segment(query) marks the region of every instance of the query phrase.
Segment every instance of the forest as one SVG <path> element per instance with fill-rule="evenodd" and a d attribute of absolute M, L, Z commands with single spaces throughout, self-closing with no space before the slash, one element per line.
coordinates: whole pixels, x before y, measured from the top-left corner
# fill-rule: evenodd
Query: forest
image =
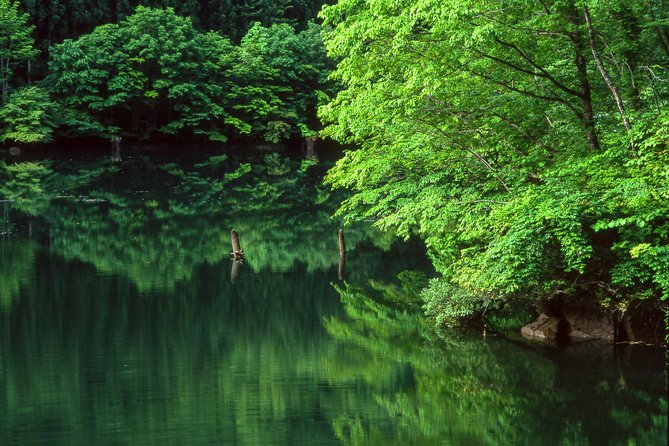
<path fill-rule="evenodd" d="M 666 311 L 669 294 L 669 32 L 669 3 L 665 0 L 503 0 L 341 0 L 334 2 L 300 0 L 204 1 L 53 0 L 49 2 L 0 0 L 0 144 L 35 144 L 77 138 L 276 143 L 319 136 L 332 139 L 346 148 L 343 156 L 324 178 L 329 187 L 349 191 L 336 214 L 346 222 L 370 221 L 379 228 L 405 238 L 420 236 L 439 275 L 421 293 L 425 310 L 439 325 L 453 325 L 521 301 L 536 305 L 557 299 L 583 298 L 608 311 L 622 313 L 641 306 Z M 6 184 L 19 174 L 4 166 L 0 178 Z"/>
<path fill-rule="evenodd" d="M 0 141 L 23 143 L 45 143 L 57 138 L 109 138 L 125 137 L 137 140 L 178 137 L 187 140 L 225 141 L 231 138 L 274 143 L 296 137 L 311 137 L 318 128 L 316 109 L 333 89 L 328 77 L 333 64 L 325 53 L 320 26 L 313 22 L 322 1 L 291 1 L 90 1 L 70 0 L 45 2 L 0 0 L 0 80 L 2 99 L 0 114 Z"/>

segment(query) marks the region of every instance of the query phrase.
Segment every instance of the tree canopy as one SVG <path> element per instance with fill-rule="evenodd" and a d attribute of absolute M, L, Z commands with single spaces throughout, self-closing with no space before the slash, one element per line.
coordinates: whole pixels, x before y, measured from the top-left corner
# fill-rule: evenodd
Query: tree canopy
<path fill-rule="evenodd" d="M 191 17 L 179 15 L 184 6 L 182 1 L 179 9 L 138 6 L 133 13 L 119 22 L 100 25 L 87 34 L 81 34 L 48 47 L 48 72 L 37 88 L 20 87 L 26 91 L 10 91 L 9 82 L 13 68 L 19 61 L 36 55 L 26 14 L 18 12 L 18 3 L 11 3 L 0 22 L 0 51 L 2 58 L 3 107 L 0 113 L 0 141 L 46 142 L 55 137 L 67 136 L 128 137 L 142 139 L 163 136 L 219 141 L 235 138 L 276 143 L 295 136 L 311 136 L 319 126 L 315 109 L 333 89 L 328 79 L 332 63 L 327 57 L 322 40 L 320 27 L 312 22 L 304 23 L 301 32 L 288 22 L 267 26 L 255 21 L 237 46 L 219 31 L 202 31 Z M 30 84 L 30 77 L 21 81 Z"/>
<path fill-rule="evenodd" d="M 196 30 L 189 19 L 178 16 L 172 9 L 161 10 L 139 7 L 135 13 L 120 24 L 103 25 L 74 41 L 67 40 L 53 48 L 47 81 L 56 97 L 67 107 L 71 107 L 82 113 L 82 120 L 99 125 L 101 131 L 111 134 L 125 133 L 146 137 L 156 131 L 173 134 L 185 127 L 214 139 L 222 139 L 221 131 L 226 117 L 224 95 L 226 80 L 225 72 L 230 65 L 235 50 L 228 40 L 213 32 L 203 33 Z"/>
<path fill-rule="evenodd" d="M 405 235 L 416 232 L 426 237 L 433 260 L 444 277 L 433 282 L 425 294 L 429 308 L 446 321 L 484 311 L 515 297 L 530 296 L 539 301 L 562 295 L 587 295 L 623 311 L 635 298 L 656 301 L 669 297 L 669 250 L 667 136 L 668 15 L 661 2 L 530 1 L 343 1 L 323 9 L 321 16 L 332 29 L 325 41 L 331 57 L 342 59 L 333 75 L 345 86 L 334 101 L 321 109 L 328 137 L 360 147 L 348 153 L 329 174 L 330 185 L 352 189 L 356 193 L 343 203 L 339 213 L 349 219 L 374 219 L 377 225 Z"/>

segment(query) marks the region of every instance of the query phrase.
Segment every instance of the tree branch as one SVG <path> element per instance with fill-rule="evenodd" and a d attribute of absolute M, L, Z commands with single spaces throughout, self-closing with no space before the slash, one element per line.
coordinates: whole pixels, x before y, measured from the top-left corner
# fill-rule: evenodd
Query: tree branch
<path fill-rule="evenodd" d="M 539 71 L 539 73 L 533 72 L 534 75 L 547 79 L 562 91 L 573 96 L 580 97 L 581 93 L 580 92 L 568 87 L 559 81 L 545 69 L 534 61 L 531 56 L 514 44 L 505 42 L 498 38 L 494 39 L 502 45 L 512 49 L 516 52 L 533 67 Z"/>
<path fill-rule="evenodd" d="M 565 106 L 577 116 L 580 121 L 582 119 L 582 115 L 573 105 L 563 98 L 556 96 L 545 96 L 525 90 L 517 88 L 510 84 L 495 79 L 490 76 L 484 74 L 470 69 L 466 69 L 472 74 L 487 80 L 495 84 L 507 89 L 529 97 L 544 101 L 559 103 Z"/>
<path fill-rule="evenodd" d="M 549 14 L 553 14 L 552 13 L 549 8 L 547 4 L 542 0 L 538 0 L 538 2 L 543 8 L 546 14 L 551 15 Z"/>
<path fill-rule="evenodd" d="M 511 191 L 504 181 L 489 163 L 488 161 L 479 154 L 470 146 L 461 146 L 464 150 L 468 152 L 481 162 L 490 172 L 497 180 L 504 189 L 509 193 L 511 193 Z M 447 133 L 443 131 L 440 127 L 436 125 L 418 117 L 414 117 L 414 119 L 427 125 L 440 133 L 449 140 L 452 140 Z"/>
<path fill-rule="evenodd" d="M 631 125 L 625 113 L 624 104 L 621 96 L 617 87 L 613 82 L 599 55 L 596 45 L 595 33 L 588 7 L 584 5 L 583 9 L 583 13 L 587 28 L 589 44 L 594 60 L 599 72 L 613 96 L 624 125 L 629 134 L 631 130 Z M 632 150 L 635 150 L 635 145 L 633 141 L 631 141 Z"/>

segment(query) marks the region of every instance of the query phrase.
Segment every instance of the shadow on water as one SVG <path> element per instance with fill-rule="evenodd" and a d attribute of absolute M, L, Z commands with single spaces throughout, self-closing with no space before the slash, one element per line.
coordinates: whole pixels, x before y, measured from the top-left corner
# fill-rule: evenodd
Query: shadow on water
<path fill-rule="evenodd" d="M 114 164 L 109 160 L 1 165 L 0 199 L 9 200 L 0 225 L 0 363 L 2 427 L 0 444 L 149 445 L 214 444 L 489 445 L 508 444 L 666 444 L 667 416 L 666 373 L 661 351 L 627 347 L 618 351 L 590 343 L 565 350 L 525 349 L 499 338 L 463 333 L 437 334 L 424 319 L 416 295 L 425 280 L 429 268 L 418 243 L 400 243 L 365 226 L 345 228 L 345 280 L 339 280 L 341 257 L 338 231 L 342 223 L 330 217 L 339 198 L 320 185 L 321 167 L 270 155 L 251 163 L 218 155 L 178 162 L 142 156 Z M 230 229 L 237 229 L 245 261 L 236 266 L 231 256 Z"/>

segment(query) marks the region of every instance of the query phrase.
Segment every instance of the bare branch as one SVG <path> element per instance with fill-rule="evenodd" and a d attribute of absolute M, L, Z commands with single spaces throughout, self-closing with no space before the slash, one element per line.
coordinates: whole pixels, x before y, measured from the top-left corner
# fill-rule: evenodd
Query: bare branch
<path fill-rule="evenodd" d="M 580 119 L 582 119 L 582 115 L 573 105 L 563 98 L 556 96 L 547 96 L 535 93 L 522 89 L 518 88 L 511 84 L 506 83 L 493 78 L 492 77 L 482 73 L 468 69 L 469 72 L 474 75 L 480 77 L 509 90 L 530 97 L 544 101 L 559 103 L 567 107 L 571 111 Z"/>
<path fill-rule="evenodd" d="M 613 82 L 599 55 L 596 45 L 595 33 L 588 7 L 584 5 L 583 9 L 583 13 L 587 28 L 590 48 L 597 68 L 612 94 L 626 130 L 629 132 L 631 131 L 631 125 L 625 113 L 624 104 L 621 96 L 617 87 Z M 635 146 L 633 141 L 631 141 L 632 150 L 635 150 Z"/>
<path fill-rule="evenodd" d="M 512 49 L 516 52 L 532 66 L 539 71 L 539 73 L 533 72 L 534 75 L 544 78 L 548 80 L 561 90 L 573 96 L 580 97 L 581 93 L 568 87 L 559 81 L 545 69 L 537 63 L 534 60 L 529 54 L 514 44 L 502 41 L 501 39 L 495 38 L 497 42 L 507 47 Z"/>

